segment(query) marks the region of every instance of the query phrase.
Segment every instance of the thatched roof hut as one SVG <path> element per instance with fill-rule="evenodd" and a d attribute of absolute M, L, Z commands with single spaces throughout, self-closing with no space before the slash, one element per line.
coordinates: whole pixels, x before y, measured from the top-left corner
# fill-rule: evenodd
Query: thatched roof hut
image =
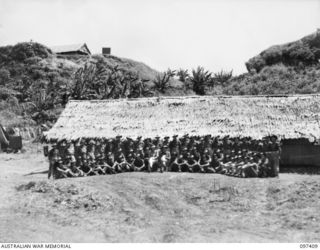
<path fill-rule="evenodd" d="M 187 134 L 194 135 L 235 136 L 245 137 L 247 136 L 257 139 L 267 136 L 275 135 L 281 138 L 320 138 L 320 95 L 302 95 L 298 96 L 289 96 L 275 97 L 261 96 L 213 97 L 209 96 L 201 97 L 171 97 L 89 101 L 70 101 L 52 129 L 45 134 L 46 139 L 59 139 L 98 138 L 112 138 L 118 135 L 134 138 L 138 136 L 147 137 L 181 135 Z"/>

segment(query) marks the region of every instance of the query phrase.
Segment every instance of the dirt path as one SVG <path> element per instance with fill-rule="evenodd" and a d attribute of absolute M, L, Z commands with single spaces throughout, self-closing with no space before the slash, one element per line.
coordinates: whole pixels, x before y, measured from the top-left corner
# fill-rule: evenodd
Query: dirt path
<path fill-rule="evenodd" d="M 169 173 L 130 173 L 108 176 L 67 179 L 54 181 L 48 179 L 44 172 L 48 166 L 44 156 L 32 146 L 27 154 L 0 154 L 0 190 L 1 194 L 0 211 L 0 242 L 7 242 L 301 242 L 320 242 L 320 176 L 314 175 L 281 174 L 279 178 L 261 179 L 241 179 L 218 175 Z"/>

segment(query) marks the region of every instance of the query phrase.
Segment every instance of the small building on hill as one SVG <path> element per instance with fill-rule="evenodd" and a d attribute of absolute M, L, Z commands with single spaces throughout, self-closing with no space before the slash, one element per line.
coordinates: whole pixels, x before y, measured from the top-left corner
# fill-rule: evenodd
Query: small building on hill
<path fill-rule="evenodd" d="M 276 136 L 282 141 L 281 156 L 281 164 L 289 164 L 320 165 L 320 147 L 316 144 L 320 136 L 320 95 L 295 95 L 274 97 L 268 96 L 250 96 L 222 97 L 202 96 L 147 98 L 135 99 L 70 101 L 52 129 L 45 134 L 46 140 L 75 140 L 81 138 L 113 138 L 117 136 L 135 138 L 139 136 L 152 138 L 158 136 L 162 137 L 175 135 L 182 136 L 186 134 L 202 136 L 209 134 L 213 136 L 250 137 L 257 140 L 270 136 Z"/>
<path fill-rule="evenodd" d="M 105 55 L 110 55 L 111 53 L 111 48 L 109 47 L 103 47 L 102 50 L 102 54 Z"/>
<path fill-rule="evenodd" d="M 59 46 L 55 46 L 51 47 L 52 52 L 57 54 L 64 55 L 91 55 L 91 53 L 86 43 L 81 43 L 83 44 L 64 45 Z"/>

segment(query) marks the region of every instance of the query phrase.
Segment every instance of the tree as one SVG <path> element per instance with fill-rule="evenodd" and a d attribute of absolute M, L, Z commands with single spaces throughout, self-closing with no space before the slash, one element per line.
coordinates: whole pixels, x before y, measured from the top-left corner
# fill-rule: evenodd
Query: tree
<path fill-rule="evenodd" d="M 212 84 L 214 83 L 222 85 L 232 78 L 233 72 L 233 70 L 229 71 L 230 72 L 226 71 L 220 70 L 222 71 L 220 71 L 216 73 L 214 73 L 214 76 L 212 78 Z"/>
<path fill-rule="evenodd" d="M 155 79 L 153 81 L 157 90 L 158 90 L 162 93 L 165 93 L 165 91 L 169 86 L 169 82 L 171 78 L 175 76 L 175 72 L 177 72 L 170 69 L 168 69 L 168 70 L 162 73 L 157 74 Z"/>
<path fill-rule="evenodd" d="M 201 95 L 205 95 L 206 89 L 206 87 L 210 84 L 212 79 L 211 80 L 212 73 L 208 72 L 210 71 L 204 71 L 206 70 L 202 67 L 198 66 L 197 69 L 193 69 L 192 71 L 192 75 L 190 77 L 190 81 L 191 81 L 193 85 L 193 89 L 196 94 Z"/>
<path fill-rule="evenodd" d="M 179 69 L 176 74 L 178 77 L 179 81 L 180 81 L 184 83 L 186 82 L 189 76 L 188 70 Z"/>
<path fill-rule="evenodd" d="M 90 63 L 91 64 L 86 64 L 75 73 L 74 79 L 74 83 L 73 87 L 70 92 L 72 98 L 77 99 L 106 99 L 129 98 L 127 97 L 133 98 L 140 97 L 145 95 L 150 96 L 151 92 L 147 89 L 145 83 L 150 80 L 141 79 L 137 72 L 129 71 L 119 68 L 119 66 L 102 65 Z"/>

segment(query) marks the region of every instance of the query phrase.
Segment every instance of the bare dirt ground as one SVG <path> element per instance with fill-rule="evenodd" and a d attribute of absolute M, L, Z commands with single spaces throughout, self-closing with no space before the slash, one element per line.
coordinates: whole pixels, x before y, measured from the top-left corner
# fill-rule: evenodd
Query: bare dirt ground
<path fill-rule="evenodd" d="M 26 144 L 27 152 L 22 154 L 0 154 L 0 242 L 320 242 L 320 175 L 280 174 L 280 178 L 256 179 L 242 179 L 220 175 L 175 173 L 127 173 L 118 175 L 54 180 L 48 180 L 45 172 L 48 168 L 48 163 L 40 151 L 41 146 Z"/>

